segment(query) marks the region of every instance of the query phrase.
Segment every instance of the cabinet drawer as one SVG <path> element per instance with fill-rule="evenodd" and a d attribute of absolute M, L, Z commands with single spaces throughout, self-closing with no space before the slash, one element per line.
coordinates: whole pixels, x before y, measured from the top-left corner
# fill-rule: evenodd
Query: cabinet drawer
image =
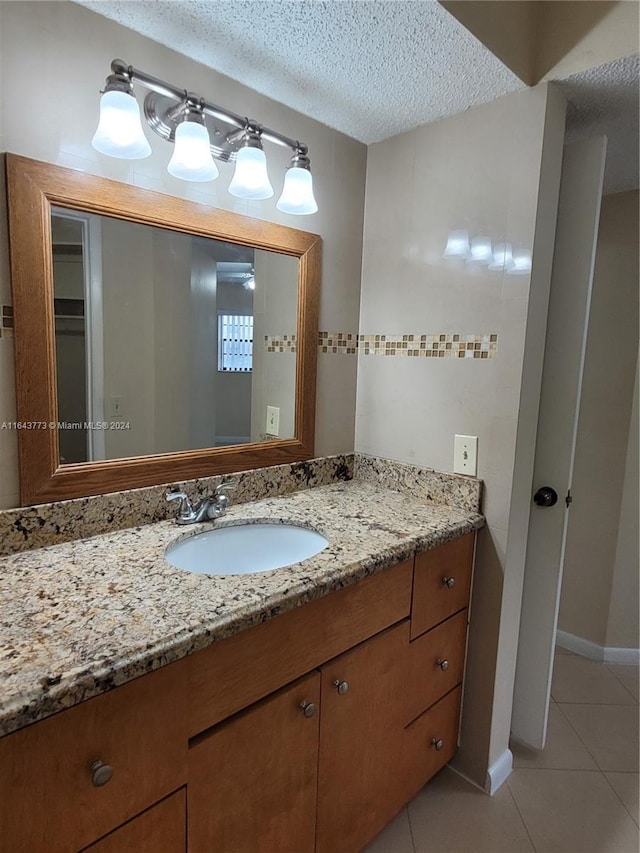
<path fill-rule="evenodd" d="M 467 610 L 465 609 L 416 639 L 409 644 L 406 694 L 406 724 L 415 719 L 441 697 L 462 681 L 464 666 L 467 626 Z"/>
<path fill-rule="evenodd" d="M 384 571 L 283 614 L 195 654 L 188 659 L 190 700 L 189 715 L 189 734 L 194 736 L 283 686 L 307 672 L 409 615 L 411 604 L 413 560 L 408 560 Z"/>
<path fill-rule="evenodd" d="M 429 551 L 417 554 L 415 560 L 411 629 L 411 639 L 413 639 L 468 605 L 473 562 L 475 534 L 470 533 Z"/>
<path fill-rule="evenodd" d="M 0 835 L 10 853 L 69 853 L 88 845 L 186 783 L 186 669 L 181 660 L 0 740 Z M 92 765 L 100 760 L 113 768 L 112 779 L 97 788 L 92 781 Z"/>
<path fill-rule="evenodd" d="M 460 685 L 448 694 L 405 729 L 404 758 L 406 793 L 405 801 L 411 799 L 433 775 L 441 769 L 456 753 L 461 693 Z"/>
<path fill-rule="evenodd" d="M 186 853 L 186 790 L 182 789 L 146 811 L 86 849 L 83 853 L 130 853 L 146 851 L 150 853 Z"/>

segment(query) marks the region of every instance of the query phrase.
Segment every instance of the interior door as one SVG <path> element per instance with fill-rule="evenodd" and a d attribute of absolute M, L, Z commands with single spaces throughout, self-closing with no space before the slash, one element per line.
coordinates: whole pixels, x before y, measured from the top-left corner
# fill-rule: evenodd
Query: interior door
<path fill-rule="evenodd" d="M 563 161 L 550 296 L 532 492 L 533 504 L 530 517 L 512 719 L 512 734 L 517 740 L 541 750 L 545 743 L 569 505 L 566 499 L 571 487 L 598 227 L 599 223 L 606 145 L 604 136 L 565 146 Z"/>

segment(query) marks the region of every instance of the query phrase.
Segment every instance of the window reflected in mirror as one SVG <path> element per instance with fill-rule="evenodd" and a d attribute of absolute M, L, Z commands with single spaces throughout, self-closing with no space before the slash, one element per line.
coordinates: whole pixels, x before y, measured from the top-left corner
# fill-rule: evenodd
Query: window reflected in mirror
<path fill-rule="evenodd" d="M 56 207 L 52 208 L 55 334 L 60 464 L 126 458 L 293 438 L 295 434 L 296 348 L 299 258 L 292 256 L 109 217 Z"/>

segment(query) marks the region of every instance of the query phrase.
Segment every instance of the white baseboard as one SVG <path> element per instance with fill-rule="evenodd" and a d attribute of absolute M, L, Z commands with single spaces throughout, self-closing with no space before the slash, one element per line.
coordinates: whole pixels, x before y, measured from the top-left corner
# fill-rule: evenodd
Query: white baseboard
<path fill-rule="evenodd" d="M 609 664 L 640 666 L 640 649 L 612 647 L 604 647 L 580 637 L 558 629 L 556 639 L 556 644 L 561 647 L 592 660 Z"/>
<path fill-rule="evenodd" d="M 485 787 L 486 792 L 491 796 L 495 794 L 512 772 L 513 762 L 513 756 L 510 750 L 506 749 L 502 755 L 488 768 Z"/>

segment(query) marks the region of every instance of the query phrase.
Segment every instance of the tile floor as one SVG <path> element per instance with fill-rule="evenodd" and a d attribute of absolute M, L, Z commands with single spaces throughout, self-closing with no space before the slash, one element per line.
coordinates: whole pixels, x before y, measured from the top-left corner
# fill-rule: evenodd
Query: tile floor
<path fill-rule="evenodd" d="M 638 809 L 638 668 L 623 666 L 606 666 L 558 649 L 555 662 L 547 742 L 544 752 L 531 751 L 513 743 L 514 772 L 492 799 L 447 768 L 434 778 L 367 849 L 366 853 L 534 853 L 639 853 Z"/>

